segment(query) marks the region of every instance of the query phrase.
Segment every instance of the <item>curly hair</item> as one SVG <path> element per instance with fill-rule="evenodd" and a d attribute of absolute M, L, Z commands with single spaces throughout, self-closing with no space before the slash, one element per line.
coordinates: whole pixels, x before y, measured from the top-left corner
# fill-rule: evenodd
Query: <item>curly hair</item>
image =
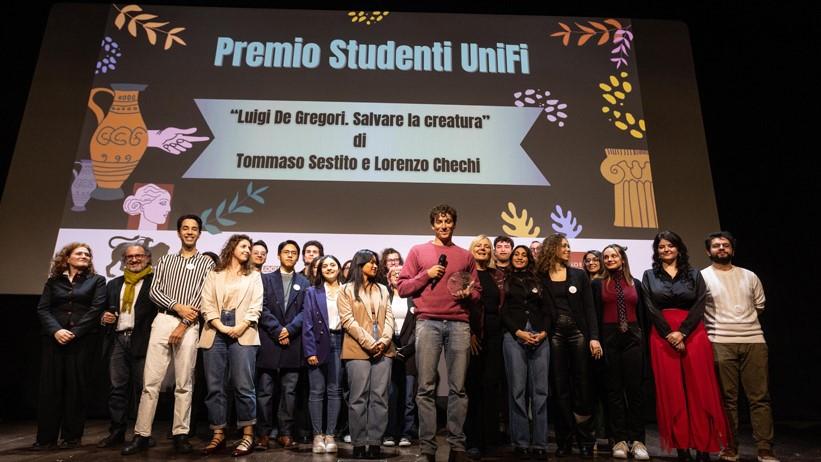
<path fill-rule="evenodd" d="M 86 271 L 90 274 L 96 274 L 91 259 L 93 259 L 93 255 L 91 247 L 88 244 L 79 242 L 71 242 L 60 249 L 54 256 L 52 260 L 49 275 L 50 278 L 57 277 L 63 274 L 69 268 L 68 259 L 76 248 L 83 247 L 89 250 L 90 257 L 89 265 Z"/>
<path fill-rule="evenodd" d="M 166 194 L 170 199 L 170 193 L 164 189 L 154 184 L 149 183 L 138 188 L 134 195 L 127 196 L 123 203 L 123 211 L 132 216 L 142 213 L 143 206 Z"/>
<path fill-rule="evenodd" d="M 658 233 L 654 239 L 653 244 L 653 262 L 652 267 L 655 274 L 660 275 L 664 271 L 658 248 L 661 240 L 667 240 L 677 249 L 678 253 L 676 260 L 676 267 L 678 271 L 683 272 L 685 278 L 690 279 L 690 272 L 691 268 L 689 261 L 688 251 L 683 239 L 673 231 L 665 230 Z"/>
<path fill-rule="evenodd" d="M 234 251 L 241 241 L 248 241 L 250 247 L 254 241 L 247 235 L 242 234 L 233 234 L 228 240 L 220 252 L 219 263 L 216 264 L 214 271 L 219 272 L 223 271 L 228 268 L 231 262 Z M 250 257 L 245 262 L 241 263 L 240 272 L 243 275 L 249 275 L 253 270 L 253 264 Z"/>
<path fill-rule="evenodd" d="M 563 240 L 566 240 L 566 235 L 562 233 L 555 233 L 544 239 L 542 250 L 539 255 L 536 265 L 536 274 L 545 275 L 549 274 L 549 271 L 557 265 L 564 264 L 559 257 L 559 249 Z"/>
<path fill-rule="evenodd" d="M 430 213 L 430 222 L 432 226 L 438 216 L 443 215 L 448 215 L 452 218 L 454 225 L 457 221 L 457 214 L 456 210 L 452 207 L 446 204 L 442 204 L 433 208 Z"/>

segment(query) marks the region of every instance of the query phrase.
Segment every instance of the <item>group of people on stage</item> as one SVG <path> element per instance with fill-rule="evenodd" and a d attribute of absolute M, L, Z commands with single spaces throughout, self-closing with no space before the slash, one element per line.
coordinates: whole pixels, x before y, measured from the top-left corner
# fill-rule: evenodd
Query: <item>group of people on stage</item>
<path fill-rule="evenodd" d="M 163 380 L 172 362 L 174 377 L 173 447 L 181 454 L 193 451 L 189 438 L 198 350 L 203 372 L 211 441 L 199 450 L 205 455 L 225 450 L 230 415 L 243 436 L 231 451 L 237 457 L 278 445 L 287 449 L 296 446 L 295 410 L 304 399 L 313 431 L 313 453 L 337 453 L 341 427 L 346 425 L 355 458 L 379 458 L 382 446 L 409 446 L 418 437 L 420 462 L 433 462 L 437 447 L 436 395 L 440 357 L 444 357 L 448 393 L 445 419 L 450 460 L 476 459 L 507 440 L 518 458 L 547 458 L 549 402 L 555 406 L 556 457 L 573 454 L 575 442 L 582 457 L 592 457 L 597 439 L 604 439 L 614 458 L 648 460 L 643 417 L 643 386 L 653 373 L 661 448 L 678 450 L 679 460 L 708 461 L 710 452 L 729 462 L 738 460 L 737 440 L 739 380 L 748 396 L 759 462 L 778 462 L 772 450 L 773 426 L 767 380 L 767 350 L 758 317 L 765 300 L 761 283 L 753 272 L 732 265 L 736 240 L 727 232 L 710 233 L 704 244 L 713 264 L 700 272 L 690 266 L 686 244 L 672 231 L 659 232 L 653 243 L 653 264 L 640 281 L 631 274 L 625 247 L 615 244 L 584 254 L 584 270 L 570 267 L 570 241 L 560 233 L 526 245 L 515 245 L 511 238 L 477 236 L 465 250 L 452 242 L 458 212 L 444 204 L 430 211 L 433 240 L 412 247 L 404 259 L 396 249 L 360 250 L 344 265 L 314 240 L 301 247 L 291 239 L 278 244 L 279 269 L 262 275 L 268 245 L 243 234 L 231 235 L 218 256 L 197 251 L 202 223 L 197 215 L 183 215 L 176 223 L 182 249 L 152 264 L 149 248 L 135 243 L 123 255 L 124 275 L 108 282 L 94 271 L 90 246 L 73 242 L 57 252 L 37 310 L 43 329 L 38 430 L 34 449 L 78 447 L 83 430 L 92 333 L 104 326 L 103 352 L 109 357 L 111 430 L 97 447 L 122 446 L 122 455 L 136 454 L 152 446 L 152 425 Z M 138 407 L 133 439 L 125 443 L 130 401 Z M 308 392 L 301 397 L 297 385 L 307 376 Z M 294 271 L 301 254 L 306 269 Z"/>

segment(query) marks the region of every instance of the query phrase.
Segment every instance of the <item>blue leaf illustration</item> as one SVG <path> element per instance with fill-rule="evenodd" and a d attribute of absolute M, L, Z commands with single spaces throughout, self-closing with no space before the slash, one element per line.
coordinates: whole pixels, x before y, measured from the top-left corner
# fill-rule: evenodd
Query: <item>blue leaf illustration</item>
<path fill-rule="evenodd" d="M 237 204 L 239 197 L 239 193 L 236 193 L 234 198 L 231 203 L 229 207 L 229 212 L 233 212 L 237 205 Z"/>
<path fill-rule="evenodd" d="M 247 186 L 246 193 L 249 196 L 253 194 L 253 182 L 249 182 Z"/>
<path fill-rule="evenodd" d="M 231 226 L 236 224 L 236 221 L 226 218 L 218 217 L 217 220 L 221 225 L 226 226 Z"/>
<path fill-rule="evenodd" d="M 226 204 L 226 200 L 223 200 L 218 207 L 216 211 L 215 216 L 218 220 L 220 216 L 221 216 Z"/>
<path fill-rule="evenodd" d="M 253 192 L 255 193 L 252 194 L 257 195 L 265 191 L 270 187 L 267 186 L 265 186 L 261 188 Z"/>
<path fill-rule="evenodd" d="M 249 195 L 250 198 L 256 201 L 261 204 L 263 204 L 265 203 L 263 198 L 261 196 L 255 195 Z"/>
<path fill-rule="evenodd" d="M 211 208 L 205 210 L 201 213 L 200 217 L 203 222 L 207 222 L 207 220 L 211 213 L 213 209 Z"/>
<path fill-rule="evenodd" d="M 205 223 L 204 226 L 207 232 L 211 234 L 219 234 L 222 232 L 221 231 L 217 226 Z"/>
<path fill-rule="evenodd" d="M 248 214 L 253 212 L 253 208 L 246 206 L 240 206 L 233 210 L 234 213 L 243 213 Z"/>
<path fill-rule="evenodd" d="M 568 210 L 566 215 L 565 215 L 561 206 L 558 203 L 555 208 L 555 212 L 551 212 L 550 217 L 553 222 L 552 227 L 556 232 L 564 233 L 569 238 L 574 238 L 579 236 L 583 228 L 581 225 L 577 225 L 577 220 L 573 216 L 572 211 Z"/>

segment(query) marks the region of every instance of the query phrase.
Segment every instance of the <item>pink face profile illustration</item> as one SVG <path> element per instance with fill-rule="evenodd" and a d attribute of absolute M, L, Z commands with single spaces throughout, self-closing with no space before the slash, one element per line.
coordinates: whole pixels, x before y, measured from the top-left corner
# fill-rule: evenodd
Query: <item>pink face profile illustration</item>
<path fill-rule="evenodd" d="M 133 216 L 138 215 L 140 216 L 139 224 L 137 229 L 144 230 L 157 230 L 159 225 L 165 224 L 169 213 L 171 209 L 171 193 L 168 191 L 154 184 L 149 183 L 138 188 L 134 194 L 127 197 L 123 203 L 123 210 L 128 214 Z"/>

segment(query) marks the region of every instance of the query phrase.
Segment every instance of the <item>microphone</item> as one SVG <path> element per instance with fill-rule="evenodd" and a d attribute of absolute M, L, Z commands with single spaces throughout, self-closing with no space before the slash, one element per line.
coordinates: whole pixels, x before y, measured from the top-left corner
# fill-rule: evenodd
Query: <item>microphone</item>
<path fill-rule="evenodd" d="M 445 254 L 441 254 L 439 257 L 438 261 L 438 265 L 445 267 L 447 267 L 447 257 Z M 432 290 L 436 285 L 441 278 L 438 277 L 433 279 L 431 286 Z"/>

